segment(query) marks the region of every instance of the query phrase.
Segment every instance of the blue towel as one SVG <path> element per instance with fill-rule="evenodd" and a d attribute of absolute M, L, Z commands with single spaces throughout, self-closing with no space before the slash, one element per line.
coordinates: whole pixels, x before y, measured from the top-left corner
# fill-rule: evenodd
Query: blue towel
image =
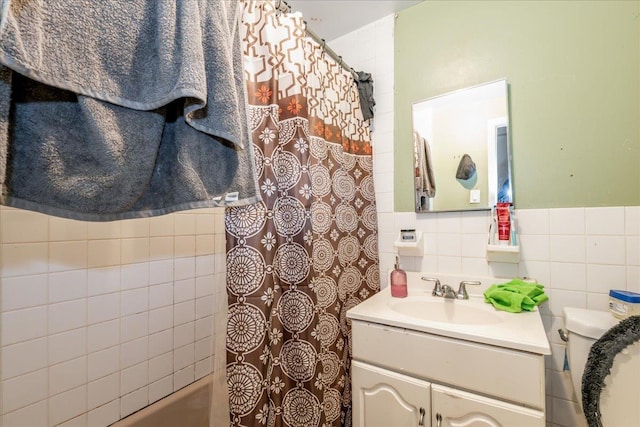
<path fill-rule="evenodd" d="M 239 32 L 239 9 L 237 3 L 220 0 L 148 0 L 49 0 L 45 2 L 27 2 L 7 0 L 0 25 L 0 102 L 0 204 L 76 219 L 102 221 L 163 214 L 184 209 L 253 203 L 259 200 L 252 146 L 248 131 Z"/>

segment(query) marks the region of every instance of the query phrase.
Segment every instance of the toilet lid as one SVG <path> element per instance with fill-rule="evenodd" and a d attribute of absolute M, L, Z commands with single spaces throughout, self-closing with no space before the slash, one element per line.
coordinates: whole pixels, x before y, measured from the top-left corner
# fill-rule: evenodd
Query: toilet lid
<path fill-rule="evenodd" d="M 631 316 L 614 326 L 592 345 L 585 368 L 582 380 L 582 399 L 584 411 L 589 427 L 602 427 L 600 407 L 600 396 L 605 384 L 605 378 L 610 374 L 614 359 L 616 355 L 635 342 L 640 340 L 640 316 Z"/>

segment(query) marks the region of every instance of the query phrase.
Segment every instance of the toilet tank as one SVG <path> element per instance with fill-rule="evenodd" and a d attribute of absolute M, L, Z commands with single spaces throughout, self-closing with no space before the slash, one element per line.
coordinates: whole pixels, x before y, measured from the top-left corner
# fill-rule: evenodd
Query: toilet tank
<path fill-rule="evenodd" d="M 599 311 L 569 307 L 565 307 L 564 311 L 565 327 L 568 332 L 569 338 L 567 346 L 570 374 L 574 391 L 581 408 L 582 408 L 582 378 L 584 370 L 591 347 L 595 341 L 601 337 L 606 331 L 620 321 L 613 317 L 609 311 Z"/>

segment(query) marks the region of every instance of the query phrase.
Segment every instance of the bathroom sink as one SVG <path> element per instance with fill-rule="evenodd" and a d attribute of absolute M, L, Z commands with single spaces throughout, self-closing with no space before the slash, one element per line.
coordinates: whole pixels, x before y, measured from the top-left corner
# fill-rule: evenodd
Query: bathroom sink
<path fill-rule="evenodd" d="M 388 301 L 389 307 L 394 311 L 402 315 L 428 321 L 445 323 L 482 325 L 499 323 L 504 320 L 504 316 L 500 316 L 491 305 L 477 302 L 472 300 L 449 300 L 442 298 L 412 296 L 405 299 L 393 299 Z"/>
<path fill-rule="evenodd" d="M 443 284 L 458 284 L 462 280 L 480 280 L 482 285 L 468 289 L 470 296 L 469 300 L 448 299 L 432 296 L 433 283 L 421 280 L 421 276 L 435 277 L 429 273 L 407 272 L 408 288 L 408 296 L 404 298 L 393 298 L 389 289 L 385 289 L 348 310 L 347 315 L 349 319 L 378 325 L 402 328 L 408 332 L 423 332 L 451 338 L 540 354 L 550 354 L 550 348 L 540 312 L 537 308 L 532 312 L 511 313 L 497 310 L 490 304 L 485 303 L 481 292 L 499 279 L 491 278 L 438 275 Z"/>

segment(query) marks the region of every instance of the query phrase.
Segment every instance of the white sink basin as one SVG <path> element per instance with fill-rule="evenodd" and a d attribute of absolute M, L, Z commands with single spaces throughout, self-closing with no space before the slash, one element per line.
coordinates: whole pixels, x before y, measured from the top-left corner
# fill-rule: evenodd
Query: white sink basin
<path fill-rule="evenodd" d="M 410 297 L 403 299 L 392 299 L 388 301 L 389 307 L 394 311 L 403 315 L 434 322 L 460 324 L 467 324 L 482 325 L 499 323 L 504 321 L 505 316 L 500 316 L 492 306 L 488 304 L 479 304 L 475 301 L 469 300 L 458 300 L 428 297 Z"/>
<path fill-rule="evenodd" d="M 461 280 L 482 280 L 482 286 L 473 288 L 473 293 L 468 300 L 456 300 L 430 296 L 433 285 L 420 279 L 425 273 L 408 272 L 408 296 L 404 298 L 393 298 L 388 287 L 347 311 L 348 319 L 402 328 L 408 331 L 424 332 L 454 338 L 540 354 L 550 354 L 550 347 L 540 313 L 537 309 L 531 312 L 511 313 L 497 310 L 490 304 L 484 302 L 482 292 L 492 283 L 496 283 L 494 278 L 441 278 L 442 283 L 457 283 Z"/>

